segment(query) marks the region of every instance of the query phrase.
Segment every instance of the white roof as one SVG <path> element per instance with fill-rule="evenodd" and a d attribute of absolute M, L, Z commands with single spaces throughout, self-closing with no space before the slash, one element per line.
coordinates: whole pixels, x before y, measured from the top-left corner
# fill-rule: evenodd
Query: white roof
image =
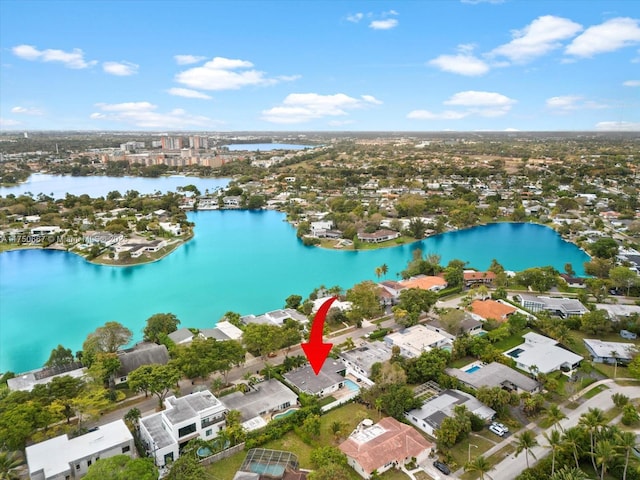
<path fill-rule="evenodd" d="M 66 434 L 26 447 L 26 454 L 30 474 L 44 469 L 46 479 L 69 471 L 71 462 L 108 450 L 129 441 L 133 442 L 133 437 L 122 419 L 102 426 L 95 431 L 70 439 Z"/>
<path fill-rule="evenodd" d="M 226 335 L 231 339 L 236 340 L 240 339 L 242 336 L 242 332 L 239 328 L 227 321 L 221 321 L 216 324 L 216 328 Z"/>
<path fill-rule="evenodd" d="M 558 346 L 556 341 L 547 337 L 532 332 L 524 335 L 526 342 L 504 353 L 509 357 L 514 359 L 518 363 L 528 368 L 535 365 L 540 373 L 549 373 L 558 369 L 564 364 L 573 365 L 584 359 L 583 357 Z M 508 355 L 508 353 L 518 349 L 522 351 L 516 356 Z"/>
<path fill-rule="evenodd" d="M 636 305 L 610 304 L 596 304 L 596 309 L 600 310 L 604 310 L 608 313 L 610 318 L 617 317 L 625 317 L 629 316 L 634 313 L 640 313 L 640 306 Z"/>
<path fill-rule="evenodd" d="M 416 325 L 400 331 L 390 334 L 385 337 L 391 341 L 393 345 L 397 345 L 402 349 L 409 351 L 414 355 L 418 356 L 424 351 L 431 349 L 438 343 L 448 340 L 445 336 L 428 328 L 423 325 Z"/>
<path fill-rule="evenodd" d="M 615 351 L 615 357 L 619 359 L 631 359 L 637 351 L 637 349 L 634 344 L 630 343 L 614 342 L 608 342 L 595 339 L 584 339 L 585 344 L 596 356 L 604 358 L 613 357 Z"/>

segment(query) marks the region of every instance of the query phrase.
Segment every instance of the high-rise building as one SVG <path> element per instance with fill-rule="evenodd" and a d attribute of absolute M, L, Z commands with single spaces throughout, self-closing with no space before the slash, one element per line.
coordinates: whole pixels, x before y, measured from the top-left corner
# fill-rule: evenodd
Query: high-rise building
<path fill-rule="evenodd" d="M 197 136 L 190 136 L 189 139 L 189 147 L 195 149 L 208 149 L 208 137 L 200 136 L 195 135 Z"/>
<path fill-rule="evenodd" d="M 178 150 L 182 149 L 183 145 L 183 141 L 182 137 L 177 137 L 163 136 L 161 139 L 161 146 L 163 150 Z"/>

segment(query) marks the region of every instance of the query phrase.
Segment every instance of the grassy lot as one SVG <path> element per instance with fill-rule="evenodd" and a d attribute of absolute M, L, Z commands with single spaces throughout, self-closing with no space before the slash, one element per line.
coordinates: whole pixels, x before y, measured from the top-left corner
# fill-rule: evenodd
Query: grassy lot
<path fill-rule="evenodd" d="M 462 467 L 467 463 L 469 452 L 469 447 L 471 450 L 471 459 L 483 454 L 496 444 L 491 442 L 482 436 L 469 435 L 469 438 L 462 441 L 446 451 L 453 457 L 454 461 L 447 464 L 454 471 Z M 476 449 L 473 445 L 477 447 Z"/>
<path fill-rule="evenodd" d="M 206 471 L 219 480 L 232 480 L 235 474 L 242 464 L 246 456 L 247 451 L 241 451 L 223 460 L 210 465 L 206 467 Z"/>
<path fill-rule="evenodd" d="M 409 480 L 409 477 L 401 470 L 397 470 L 393 468 L 389 470 L 380 475 L 380 479 L 383 480 Z"/>
<path fill-rule="evenodd" d="M 525 342 L 522 336 L 534 330 L 527 328 L 521 332 L 517 334 L 508 337 L 500 341 L 493 344 L 494 347 L 499 350 L 504 352 Z"/>
<path fill-rule="evenodd" d="M 514 452 L 515 448 L 512 444 L 508 444 L 497 452 L 490 456 L 488 459 L 489 464 L 493 466 L 499 463 Z M 479 478 L 479 474 L 472 472 L 466 472 L 460 476 L 460 480 L 474 480 Z M 473 460 L 473 453 L 472 458 Z"/>
<path fill-rule="evenodd" d="M 466 356 L 451 362 L 451 367 L 456 368 L 460 368 L 464 366 L 477 360 L 473 357 L 469 356 Z"/>

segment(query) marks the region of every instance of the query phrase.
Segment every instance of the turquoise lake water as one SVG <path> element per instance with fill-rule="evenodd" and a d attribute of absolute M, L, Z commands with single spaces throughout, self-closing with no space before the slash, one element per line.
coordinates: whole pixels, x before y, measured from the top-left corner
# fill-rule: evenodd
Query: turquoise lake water
<path fill-rule="evenodd" d="M 486 269 L 495 257 L 509 270 L 518 270 L 541 265 L 552 265 L 561 270 L 570 261 L 577 274 L 583 274 L 583 263 L 589 257 L 574 245 L 564 241 L 552 229 L 532 224 L 495 224 L 439 235 L 414 244 L 373 251 L 336 251 L 303 246 L 282 213 L 271 211 L 205 211 L 189 213 L 189 218 L 196 223 L 195 238 L 160 261 L 152 264 L 124 268 L 92 265 L 74 254 L 59 251 L 29 250 L 0 253 L 0 372 L 10 370 L 18 372 L 40 367 L 58 343 L 75 351 L 79 350 L 88 333 L 110 320 L 121 322 L 134 332 L 134 340 L 140 340 L 146 319 L 155 313 L 172 312 L 187 326 L 201 328 L 212 327 L 226 311 L 257 314 L 283 307 L 286 297 L 293 293 L 306 297 L 315 287 L 339 285 L 346 288 L 366 279 L 377 280 L 374 269 L 384 263 L 389 269 L 386 279 L 397 279 L 397 273 L 404 269 L 415 248 L 441 255 L 443 264 L 456 257 L 465 260 L 475 268 Z"/>

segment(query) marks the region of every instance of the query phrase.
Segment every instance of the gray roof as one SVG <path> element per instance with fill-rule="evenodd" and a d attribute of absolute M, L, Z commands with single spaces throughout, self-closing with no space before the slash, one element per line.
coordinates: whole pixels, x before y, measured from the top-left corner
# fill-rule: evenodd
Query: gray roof
<path fill-rule="evenodd" d="M 638 351 L 637 347 L 632 343 L 612 342 L 602 341 L 598 339 L 584 339 L 583 341 L 592 356 L 603 358 L 613 358 L 614 356 L 619 360 L 631 360 Z"/>
<path fill-rule="evenodd" d="M 230 340 L 230 337 L 228 336 L 220 330 L 216 328 L 209 328 L 205 329 L 201 329 L 200 334 L 206 338 L 214 338 L 215 340 L 222 341 Z"/>
<path fill-rule="evenodd" d="M 123 352 L 119 356 L 121 367 L 115 375 L 123 377 L 127 375 L 142 365 L 149 365 L 154 364 L 165 365 L 169 360 L 169 354 L 165 345 L 150 344 L 138 345 L 133 351 Z"/>
<path fill-rule="evenodd" d="M 184 341 L 194 336 L 193 332 L 187 328 L 181 328 L 167 335 L 176 344 Z"/>
<path fill-rule="evenodd" d="M 439 428 L 444 418 L 453 416 L 454 407 L 458 405 L 465 405 L 470 412 L 475 414 L 484 419 L 489 419 L 493 417 L 496 412 L 482 403 L 473 396 L 458 390 L 450 389 L 444 391 L 437 396 L 431 398 L 425 402 L 421 408 L 413 409 L 405 414 L 411 416 L 430 424 L 435 429 Z"/>
<path fill-rule="evenodd" d="M 469 331 L 474 329 L 483 324 L 484 323 L 470 316 L 468 312 L 464 312 L 465 316 L 460 322 L 458 326 L 460 332 L 465 333 Z M 452 335 L 458 336 L 459 332 L 448 332 L 442 323 L 438 319 L 434 319 L 426 322 L 426 324 L 446 331 Z"/>
<path fill-rule="evenodd" d="M 343 376 L 336 372 L 344 371 L 346 367 L 343 363 L 328 357 L 317 376 L 309 364 L 284 374 L 284 378 L 292 385 L 304 392 L 315 395 L 319 394 L 321 391 L 345 380 Z"/>
<path fill-rule="evenodd" d="M 344 352 L 340 354 L 342 358 L 356 365 L 366 372 L 369 376 L 371 373 L 371 368 L 374 363 L 382 363 L 390 359 L 392 355 L 392 351 L 390 347 L 384 343 L 380 342 L 368 342 L 362 346 L 355 349 Z"/>
<path fill-rule="evenodd" d="M 462 370 L 454 368 L 449 368 L 445 369 L 446 373 L 457 378 L 464 383 L 476 389 L 483 386 L 490 387 L 502 387 L 510 383 L 522 390 L 530 392 L 539 387 L 539 382 L 530 378 L 503 364 L 496 362 L 492 362 L 475 371 L 472 373 L 468 373 Z"/>
<path fill-rule="evenodd" d="M 224 405 L 230 410 L 237 410 L 241 412 L 243 421 L 253 418 L 260 415 L 264 412 L 275 411 L 279 406 L 288 402 L 292 405 L 296 404 L 297 400 L 297 395 L 287 387 L 274 378 L 257 384 L 246 393 L 237 392 L 224 396 L 221 400 Z"/>
<path fill-rule="evenodd" d="M 164 411 L 165 416 L 172 424 L 176 424 L 198 415 L 198 413 L 215 406 L 220 405 L 220 401 L 208 391 L 201 391 L 179 398 L 173 397 L 169 397 L 166 401 L 173 407 Z"/>
<path fill-rule="evenodd" d="M 144 425 L 146 429 L 155 443 L 156 448 L 160 449 L 170 445 L 175 442 L 171 434 L 164 429 L 162 423 L 162 413 L 158 413 L 150 416 L 145 417 L 140 420 Z"/>

